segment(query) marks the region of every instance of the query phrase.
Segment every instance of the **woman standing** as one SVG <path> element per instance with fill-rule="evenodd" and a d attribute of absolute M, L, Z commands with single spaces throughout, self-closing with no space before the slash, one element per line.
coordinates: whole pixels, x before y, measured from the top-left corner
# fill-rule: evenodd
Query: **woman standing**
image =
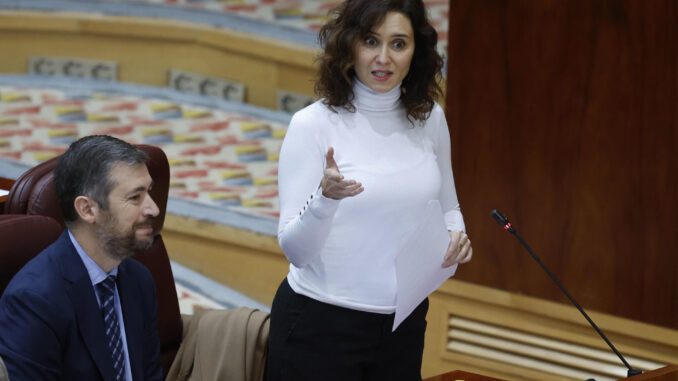
<path fill-rule="evenodd" d="M 294 114 L 281 150 L 279 165 L 280 217 L 278 240 L 291 265 L 289 273 L 276 294 L 272 309 L 267 373 L 269 380 L 419 380 L 424 341 L 428 300 L 423 301 L 395 331 L 391 333 L 396 301 L 395 258 L 398 244 L 413 233 L 429 200 L 439 200 L 452 243 L 440 263 L 445 267 L 470 261 L 472 254 L 471 243 L 466 235 L 452 176 L 449 133 L 442 109 L 433 99 L 442 93 L 438 83 L 442 61 L 436 50 L 437 34 L 429 23 L 422 0 L 348 0 L 333 11 L 335 17 L 321 29 L 320 38 L 324 51 L 319 60 L 321 65 L 315 89 L 322 99 Z"/>

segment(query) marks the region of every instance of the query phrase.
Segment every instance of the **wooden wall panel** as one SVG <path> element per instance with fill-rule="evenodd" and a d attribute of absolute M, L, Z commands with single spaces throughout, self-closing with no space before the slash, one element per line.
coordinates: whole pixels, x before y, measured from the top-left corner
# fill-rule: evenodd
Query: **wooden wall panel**
<path fill-rule="evenodd" d="M 162 87 L 167 86 L 167 74 L 169 69 L 176 69 L 212 77 L 236 81 L 246 85 L 246 103 L 277 110 L 277 89 L 313 96 L 312 80 L 317 70 L 313 60 L 318 50 L 314 48 L 228 29 L 193 23 L 171 20 L 121 16 L 105 16 L 87 13 L 12 11 L 0 9 L 0 52 L 5 53 L 0 60 L 0 73 L 11 74 L 27 74 L 29 56 L 67 57 L 84 59 L 113 61 L 118 64 L 118 81 Z"/>
<path fill-rule="evenodd" d="M 531 246 L 585 308 L 678 329 L 678 228 L 676 224 L 678 205 L 678 3 L 671 0 L 635 1 L 519 0 L 451 0 L 447 111 L 452 136 L 453 160 L 457 189 L 474 249 L 475 259 L 457 272 L 458 279 L 556 301 L 568 301 L 514 238 L 507 235 L 489 215 L 494 207 L 504 212 Z"/>

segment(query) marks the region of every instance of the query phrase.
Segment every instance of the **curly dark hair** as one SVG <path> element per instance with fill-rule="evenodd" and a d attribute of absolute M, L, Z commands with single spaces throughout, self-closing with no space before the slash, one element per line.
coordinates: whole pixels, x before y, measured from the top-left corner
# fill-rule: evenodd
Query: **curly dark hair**
<path fill-rule="evenodd" d="M 398 12 L 404 14 L 411 22 L 414 34 L 415 48 L 408 74 L 402 82 L 401 101 L 407 112 L 408 120 L 426 120 L 433 108 L 435 99 L 443 95 L 439 84 L 443 62 L 436 49 L 437 33 L 428 21 L 425 7 L 422 0 L 347 0 L 329 13 L 331 18 L 321 29 L 319 33 L 320 43 L 324 50 L 318 58 L 320 68 L 315 84 L 315 91 L 318 96 L 324 98 L 323 102 L 332 109 L 339 107 L 351 112 L 355 112 L 353 88 L 356 74 L 354 68 L 356 43 L 369 36 L 373 29 L 383 21 L 388 12 Z"/>

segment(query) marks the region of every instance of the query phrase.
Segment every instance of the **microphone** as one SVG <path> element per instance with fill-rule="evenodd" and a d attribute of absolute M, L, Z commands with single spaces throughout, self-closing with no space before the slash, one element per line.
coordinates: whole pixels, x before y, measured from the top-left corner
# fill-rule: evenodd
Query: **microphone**
<path fill-rule="evenodd" d="M 522 238 L 508 220 L 509 219 L 496 209 L 491 212 L 492 217 L 506 230 L 515 236 L 527 250 L 530 254 L 558 286 L 561 290 L 569 299 L 572 303 L 586 319 L 589 323 L 620 359 L 627 369 L 627 377 L 632 377 L 630 376 L 641 374 L 641 370 L 632 368 L 622 355 L 582 308 L 558 280 L 543 263 Z"/>

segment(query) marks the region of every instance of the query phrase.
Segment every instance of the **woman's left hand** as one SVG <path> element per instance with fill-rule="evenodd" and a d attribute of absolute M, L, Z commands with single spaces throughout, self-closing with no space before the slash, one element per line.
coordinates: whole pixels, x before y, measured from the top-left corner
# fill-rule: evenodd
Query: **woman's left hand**
<path fill-rule="evenodd" d="M 472 257 L 472 251 L 471 242 L 467 234 L 461 231 L 449 231 L 450 237 L 450 243 L 447 251 L 444 257 L 444 261 L 442 267 L 446 268 L 458 263 L 466 263 L 470 261 Z"/>

